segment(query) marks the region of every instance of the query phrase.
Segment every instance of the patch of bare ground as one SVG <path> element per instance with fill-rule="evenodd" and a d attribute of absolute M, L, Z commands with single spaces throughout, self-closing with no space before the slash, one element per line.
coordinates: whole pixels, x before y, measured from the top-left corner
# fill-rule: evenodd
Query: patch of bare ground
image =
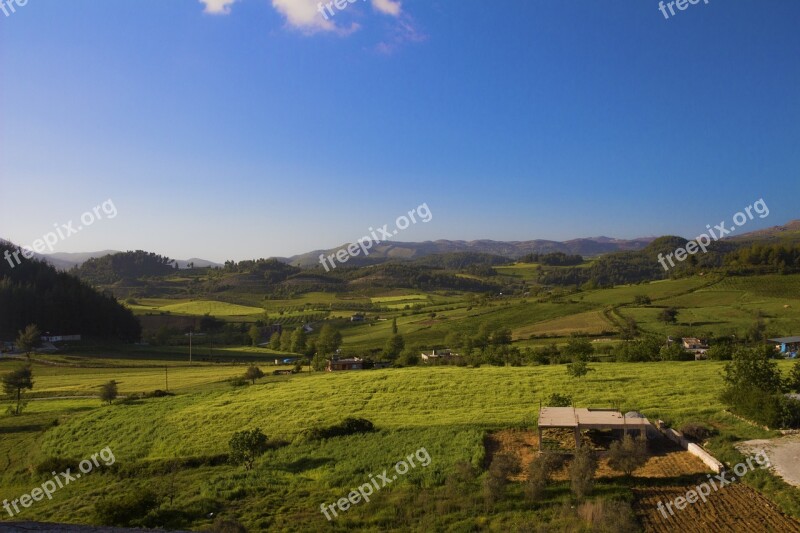
<path fill-rule="evenodd" d="M 650 454 L 648 462 L 634 473 L 634 477 L 655 478 L 668 478 L 702 474 L 710 472 L 701 460 L 666 439 L 651 440 L 648 447 Z M 527 466 L 539 453 L 538 432 L 533 430 L 505 429 L 487 435 L 485 442 L 487 467 L 496 453 L 508 453 L 517 457 L 522 467 L 522 472 L 513 479 L 521 482 L 527 479 Z M 624 475 L 608 467 L 607 441 L 583 434 L 584 444 L 592 447 L 598 454 L 597 478 L 614 478 Z M 558 441 L 561 449 L 574 448 L 574 434 L 570 429 L 562 432 L 548 431 L 548 442 Z M 568 472 L 569 459 L 562 468 L 553 475 L 555 480 L 569 480 Z"/>
<path fill-rule="evenodd" d="M 688 490 L 692 490 L 695 486 L 680 486 L 638 487 L 633 489 L 635 497 L 634 509 L 645 531 L 657 533 L 672 533 L 678 531 L 688 531 L 700 533 L 748 532 L 800 533 L 800 524 L 792 518 L 784 514 L 773 504 L 753 489 L 743 484 L 736 483 L 722 488 L 709 496 L 706 502 L 699 501 L 693 504 L 689 504 L 682 510 L 675 509 L 672 515 L 665 509 L 666 517 L 657 508 L 659 502 L 666 503 L 678 497 L 685 497 Z"/>

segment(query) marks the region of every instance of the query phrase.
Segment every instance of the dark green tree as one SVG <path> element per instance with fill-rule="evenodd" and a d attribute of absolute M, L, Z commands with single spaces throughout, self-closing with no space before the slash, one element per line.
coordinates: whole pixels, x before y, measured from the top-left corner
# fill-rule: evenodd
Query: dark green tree
<path fill-rule="evenodd" d="M 244 378 L 252 382 L 253 386 L 255 383 L 255 381 L 264 377 L 264 373 L 261 369 L 254 365 L 249 366 L 244 375 Z"/>
<path fill-rule="evenodd" d="M 666 324 L 674 324 L 677 322 L 678 310 L 674 307 L 669 307 L 662 310 L 658 315 L 658 319 Z"/>
<path fill-rule="evenodd" d="M 277 332 L 276 332 L 271 335 L 271 336 L 269 341 L 271 349 L 276 351 L 280 350 L 281 342 L 281 334 Z"/>
<path fill-rule="evenodd" d="M 41 332 L 35 324 L 30 324 L 23 330 L 19 331 L 15 343 L 17 347 L 28 355 L 41 344 Z"/>
<path fill-rule="evenodd" d="M 342 341 L 341 333 L 329 324 L 325 324 L 321 330 L 317 342 L 317 353 L 324 356 L 333 354 L 338 350 L 341 345 Z"/>
<path fill-rule="evenodd" d="M 100 389 L 100 397 L 101 401 L 108 403 L 110 405 L 118 396 L 118 389 L 116 380 L 111 380 L 102 385 Z"/>
<path fill-rule="evenodd" d="M 248 335 L 251 341 L 252 346 L 257 346 L 261 339 L 261 333 L 260 329 L 256 325 L 252 325 L 248 331 Z"/>
<path fill-rule="evenodd" d="M 397 334 L 398 335 L 392 335 L 387 341 L 384 348 L 383 352 L 384 356 L 388 358 L 393 360 L 397 358 L 403 350 L 405 346 L 405 341 L 401 335 Z"/>
<path fill-rule="evenodd" d="M 33 386 L 33 376 L 30 364 L 4 375 L 2 379 L 4 393 L 16 396 L 16 408 L 12 409 L 12 414 L 16 416 L 21 414 L 23 408 L 21 396 L 23 389 L 32 390 Z"/>
<path fill-rule="evenodd" d="M 301 326 L 296 328 L 292 335 L 291 352 L 299 354 L 304 354 L 306 350 L 307 346 L 307 335 L 304 328 Z"/>
<path fill-rule="evenodd" d="M 256 459 L 265 453 L 268 448 L 268 439 L 259 428 L 248 431 L 235 432 L 229 442 L 230 453 L 229 458 L 232 463 L 237 464 L 244 465 L 246 470 L 251 470 Z"/>
<path fill-rule="evenodd" d="M 292 333 L 288 329 L 284 329 L 280 337 L 280 350 L 284 352 L 290 352 L 292 345 Z"/>

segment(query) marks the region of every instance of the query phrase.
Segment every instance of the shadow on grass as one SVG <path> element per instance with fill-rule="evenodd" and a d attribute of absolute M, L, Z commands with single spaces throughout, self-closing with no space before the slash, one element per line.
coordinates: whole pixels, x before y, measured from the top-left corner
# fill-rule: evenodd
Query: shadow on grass
<path fill-rule="evenodd" d="M 292 473 L 297 474 L 305 471 L 314 469 L 335 462 L 334 458 L 313 458 L 305 457 L 293 462 L 284 465 L 279 469 Z"/>
<path fill-rule="evenodd" d="M 29 425 L 6 426 L 0 426 L 0 434 L 22 433 L 27 432 L 36 432 L 43 431 L 52 425 L 49 424 L 27 424 Z"/>

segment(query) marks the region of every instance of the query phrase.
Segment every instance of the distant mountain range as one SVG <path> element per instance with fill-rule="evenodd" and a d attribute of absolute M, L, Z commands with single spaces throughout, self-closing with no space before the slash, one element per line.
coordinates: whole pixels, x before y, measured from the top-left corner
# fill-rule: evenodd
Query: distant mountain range
<path fill-rule="evenodd" d="M 436 254 L 467 252 L 490 254 L 515 259 L 531 253 L 541 253 L 560 252 L 591 257 L 613 252 L 642 250 L 657 237 L 646 237 L 631 239 L 618 239 L 601 236 L 590 238 L 582 238 L 565 241 L 542 240 L 514 241 L 478 240 L 469 241 L 457 240 L 442 240 L 419 242 L 388 242 L 373 246 L 367 259 L 362 256 L 354 258 L 349 264 L 359 265 L 380 263 L 390 260 L 413 260 Z M 794 220 L 782 226 L 776 226 L 731 237 L 730 241 L 763 241 L 800 240 L 800 220 Z M 94 252 L 41 254 L 36 255 L 61 271 L 80 265 L 89 259 L 119 253 L 114 249 Z M 335 248 L 317 250 L 289 257 L 280 257 L 276 259 L 294 266 L 308 268 L 318 265 L 320 254 L 329 255 L 348 246 L 344 244 Z M 219 263 L 199 258 L 191 258 L 184 260 L 175 260 L 180 268 L 186 268 L 190 262 L 197 267 L 220 267 Z"/>
<path fill-rule="evenodd" d="M 546 240 L 512 241 L 477 240 L 471 241 L 449 240 L 426 241 L 421 243 L 403 242 L 387 242 L 374 246 L 370 251 L 368 258 L 360 257 L 353 258 L 352 264 L 378 263 L 393 259 L 408 260 L 416 259 L 435 254 L 467 252 L 492 254 L 513 259 L 532 253 L 562 252 L 590 257 L 612 252 L 641 250 L 656 238 L 650 237 L 627 240 L 610 238 L 602 237 L 576 239 L 562 242 Z M 318 250 L 282 259 L 292 265 L 306 268 L 318 265 L 320 254 L 329 255 L 347 246 L 346 244 L 336 248 L 325 250 Z"/>

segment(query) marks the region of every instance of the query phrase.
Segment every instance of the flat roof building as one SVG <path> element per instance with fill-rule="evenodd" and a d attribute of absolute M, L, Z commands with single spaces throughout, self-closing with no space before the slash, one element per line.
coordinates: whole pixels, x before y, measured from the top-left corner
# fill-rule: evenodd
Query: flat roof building
<path fill-rule="evenodd" d="M 616 409 L 600 409 L 565 407 L 542 407 L 539 412 L 538 430 L 539 434 L 539 449 L 542 450 L 543 431 L 549 429 L 571 429 L 575 431 L 576 447 L 581 447 L 581 431 L 588 430 L 621 430 L 623 434 L 633 431 L 646 436 L 650 422 L 642 415 L 632 416 L 624 415 Z"/>

